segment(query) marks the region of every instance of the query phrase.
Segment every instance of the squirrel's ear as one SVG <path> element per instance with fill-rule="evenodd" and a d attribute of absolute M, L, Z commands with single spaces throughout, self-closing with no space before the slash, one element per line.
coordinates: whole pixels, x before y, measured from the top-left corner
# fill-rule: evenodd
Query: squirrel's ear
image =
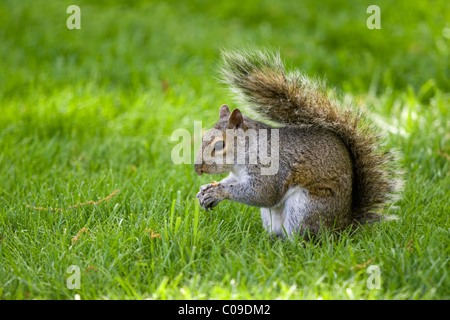
<path fill-rule="evenodd" d="M 228 120 L 228 127 L 231 129 L 243 129 L 245 132 L 246 128 L 246 127 L 244 123 L 244 119 L 242 114 L 239 109 L 234 109 L 231 114 Z"/>
<path fill-rule="evenodd" d="M 220 107 L 219 115 L 221 119 L 229 116 L 231 112 L 230 111 L 229 107 L 225 104 Z"/>

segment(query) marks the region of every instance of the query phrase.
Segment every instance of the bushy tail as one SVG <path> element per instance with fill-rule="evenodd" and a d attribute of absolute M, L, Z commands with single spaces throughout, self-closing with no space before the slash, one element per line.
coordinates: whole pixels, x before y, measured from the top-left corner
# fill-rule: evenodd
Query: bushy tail
<path fill-rule="evenodd" d="M 287 74 L 279 55 L 260 51 L 253 50 L 238 52 L 223 52 L 224 63 L 222 67 L 223 81 L 229 85 L 238 96 L 255 112 L 262 118 L 284 125 L 309 125 L 318 126 L 335 132 L 345 143 L 352 157 L 354 174 L 352 205 L 352 213 L 355 224 L 378 221 L 383 218 L 378 212 L 392 197 L 401 187 L 399 175 L 395 168 L 395 162 L 393 154 L 388 151 L 382 151 L 380 147 L 381 139 L 367 119 L 359 112 L 350 107 L 341 108 L 337 102 L 328 98 L 323 84 L 312 80 L 303 74 L 296 72 Z"/>

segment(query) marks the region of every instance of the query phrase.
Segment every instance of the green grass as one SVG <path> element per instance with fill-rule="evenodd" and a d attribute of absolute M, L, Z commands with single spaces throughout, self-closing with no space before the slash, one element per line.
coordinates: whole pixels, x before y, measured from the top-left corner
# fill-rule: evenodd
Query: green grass
<path fill-rule="evenodd" d="M 327 1 L 242 3 L 164 2 L 80 1 L 82 30 L 67 30 L 66 25 L 68 1 L 11 1 L 0 2 L 0 298 L 5 299 L 73 299 L 76 293 L 83 299 L 186 299 L 311 299 L 450 299 L 449 237 L 450 187 L 449 2 L 376 1 L 381 9 L 381 30 L 366 29 L 368 1 Z M 386 135 L 388 146 L 400 150 L 406 182 L 403 198 L 388 212 L 400 216 L 400 220 L 375 225 L 332 242 L 326 233 L 320 243 L 271 240 L 263 229 L 257 209 L 230 202 L 222 202 L 212 214 L 198 208 L 195 196 L 199 186 L 219 177 L 197 177 L 191 165 L 174 165 L 171 160 L 171 132 L 181 127 L 193 132 L 193 121 L 202 119 L 204 128 L 212 125 L 218 117 L 218 107 L 225 102 L 236 108 L 231 96 L 216 79 L 220 48 L 244 48 L 248 46 L 279 48 L 288 66 L 297 67 L 312 75 L 326 76 L 329 83 L 371 113 Z M 66 284 L 70 264 L 81 268 L 81 289 L 69 290 Z M 367 289 L 368 265 L 380 266 L 381 289 Z M 116 189 L 121 192 L 103 203 L 67 210 L 72 204 L 104 198 Z M 65 208 L 62 212 L 37 211 L 26 206 Z M 150 228 L 162 238 L 151 238 Z M 71 240 L 84 228 L 77 242 Z"/>

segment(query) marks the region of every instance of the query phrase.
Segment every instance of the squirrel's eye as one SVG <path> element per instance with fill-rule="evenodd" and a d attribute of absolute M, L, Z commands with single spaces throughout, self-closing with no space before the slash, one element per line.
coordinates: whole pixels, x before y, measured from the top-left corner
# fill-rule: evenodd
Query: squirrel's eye
<path fill-rule="evenodd" d="M 225 142 L 223 141 L 217 141 L 214 145 L 214 151 L 219 152 L 223 150 L 225 146 Z"/>

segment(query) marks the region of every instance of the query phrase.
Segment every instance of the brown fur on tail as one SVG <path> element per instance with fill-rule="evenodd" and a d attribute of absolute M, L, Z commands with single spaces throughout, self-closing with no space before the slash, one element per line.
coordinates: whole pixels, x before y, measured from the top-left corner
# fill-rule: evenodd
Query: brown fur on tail
<path fill-rule="evenodd" d="M 383 218 L 378 212 L 392 197 L 401 187 L 401 179 L 395 167 L 395 160 L 392 152 L 382 150 L 380 137 L 371 124 L 361 113 L 350 106 L 343 108 L 339 106 L 338 102 L 328 98 L 323 84 L 297 72 L 287 74 L 279 55 L 253 50 L 253 51 L 223 52 L 224 63 L 222 69 L 223 81 L 229 85 L 239 98 L 249 105 L 250 109 L 265 119 L 284 125 L 307 125 L 318 126 L 334 132 L 340 137 L 347 147 L 352 158 L 354 175 L 352 198 L 352 217 L 356 224 L 379 221 Z"/>

